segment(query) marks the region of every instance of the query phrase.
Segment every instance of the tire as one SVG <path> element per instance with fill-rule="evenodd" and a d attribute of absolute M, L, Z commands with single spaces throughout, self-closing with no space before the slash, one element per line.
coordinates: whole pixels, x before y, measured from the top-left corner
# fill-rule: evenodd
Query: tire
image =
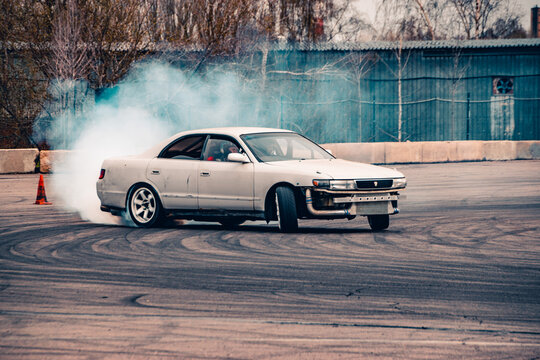
<path fill-rule="evenodd" d="M 276 213 L 280 231 L 285 233 L 297 231 L 298 227 L 298 222 L 295 196 L 293 191 L 290 187 L 281 187 L 276 188 Z"/>
<path fill-rule="evenodd" d="M 389 215 L 387 214 L 385 215 L 368 215 L 368 221 L 370 226 L 373 231 L 379 231 L 387 229 L 389 226 Z"/>
<path fill-rule="evenodd" d="M 223 219 L 218 222 L 225 228 L 228 229 L 234 229 L 238 227 L 240 225 L 245 222 L 245 219 L 241 218 L 230 218 L 226 219 Z"/>
<path fill-rule="evenodd" d="M 149 185 L 142 185 L 134 188 L 130 193 L 128 204 L 128 210 L 132 221 L 139 227 L 151 227 L 157 225 L 162 220 L 163 210 L 157 193 Z"/>

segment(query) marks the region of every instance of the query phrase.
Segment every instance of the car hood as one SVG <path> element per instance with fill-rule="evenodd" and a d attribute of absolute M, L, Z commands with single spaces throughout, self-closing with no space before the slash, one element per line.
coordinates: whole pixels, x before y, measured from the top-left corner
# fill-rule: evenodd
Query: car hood
<path fill-rule="evenodd" d="M 285 161 L 267 162 L 268 165 L 276 166 L 288 169 L 292 172 L 300 170 L 303 171 L 312 171 L 323 178 L 329 177 L 335 179 L 374 179 L 397 178 L 405 176 L 399 171 L 379 166 L 355 162 L 339 159 L 322 159 L 320 160 L 299 160 Z"/>

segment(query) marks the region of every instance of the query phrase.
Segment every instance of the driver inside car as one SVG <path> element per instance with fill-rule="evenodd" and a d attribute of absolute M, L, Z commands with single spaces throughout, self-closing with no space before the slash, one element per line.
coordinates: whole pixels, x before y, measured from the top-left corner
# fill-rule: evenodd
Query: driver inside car
<path fill-rule="evenodd" d="M 210 161 L 227 161 L 227 158 L 230 153 L 235 153 L 239 152 L 238 147 L 233 143 L 227 140 L 210 139 L 208 145 L 208 149 L 206 152 L 205 160 Z"/>

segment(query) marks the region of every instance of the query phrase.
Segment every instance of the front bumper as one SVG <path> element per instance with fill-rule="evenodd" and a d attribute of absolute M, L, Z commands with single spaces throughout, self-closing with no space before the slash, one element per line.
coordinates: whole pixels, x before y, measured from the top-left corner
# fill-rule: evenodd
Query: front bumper
<path fill-rule="evenodd" d="M 346 191 L 316 190 L 307 188 L 305 191 L 306 199 L 306 207 L 310 215 L 314 217 L 347 217 L 351 218 L 357 215 L 365 216 L 370 215 L 378 215 L 395 214 L 399 213 L 398 204 L 399 194 L 395 189 L 383 191 Z"/>

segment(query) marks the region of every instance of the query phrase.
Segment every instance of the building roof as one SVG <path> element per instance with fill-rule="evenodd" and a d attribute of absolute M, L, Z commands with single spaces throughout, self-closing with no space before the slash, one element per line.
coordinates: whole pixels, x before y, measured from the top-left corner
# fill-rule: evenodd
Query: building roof
<path fill-rule="evenodd" d="M 466 49 L 483 49 L 540 47 L 540 38 L 528 38 L 526 39 L 501 39 L 479 40 L 445 40 L 423 41 L 404 41 L 402 44 L 402 50 L 448 49 L 453 49 L 457 48 Z M 270 43 L 270 51 L 376 51 L 395 50 L 399 49 L 400 45 L 399 41 L 379 41 L 357 42 L 330 42 L 308 43 L 291 43 L 284 41 Z M 205 50 L 192 45 L 187 47 L 165 42 L 159 42 L 157 43 L 148 43 L 136 45 L 136 50 L 140 51 L 163 52 L 174 51 L 195 52 Z M 20 42 L 0 42 L 0 49 L 6 48 L 10 50 L 24 50 L 30 47 L 28 43 Z M 131 50 L 133 45 L 126 42 L 118 42 L 107 47 L 114 51 L 124 51 Z M 38 44 L 39 49 L 48 49 L 52 45 L 49 43 Z"/>
<path fill-rule="evenodd" d="M 404 41 L 402 44 L 402 49 L 407 50 L 441 49 L 464 48 L 474 49 L 497 48 L 534 47 L 540 47 L 540 38 L 531 38 L 527 39 L 502 39 L 480 40 L 445 40 L 423 41 Z M 387 50 L 394 50 L 399 49 L 400 45 L 399 41 L 370 41 L 368 42 L 344 42 L 338 43 L 330 42 L 313 44 L 309 43 L 292 44 L 290 43 L 277 43 L 272 50 L 283 51 L 290 51 L 294 50 L 307 51 L 364 51 Z"/>

